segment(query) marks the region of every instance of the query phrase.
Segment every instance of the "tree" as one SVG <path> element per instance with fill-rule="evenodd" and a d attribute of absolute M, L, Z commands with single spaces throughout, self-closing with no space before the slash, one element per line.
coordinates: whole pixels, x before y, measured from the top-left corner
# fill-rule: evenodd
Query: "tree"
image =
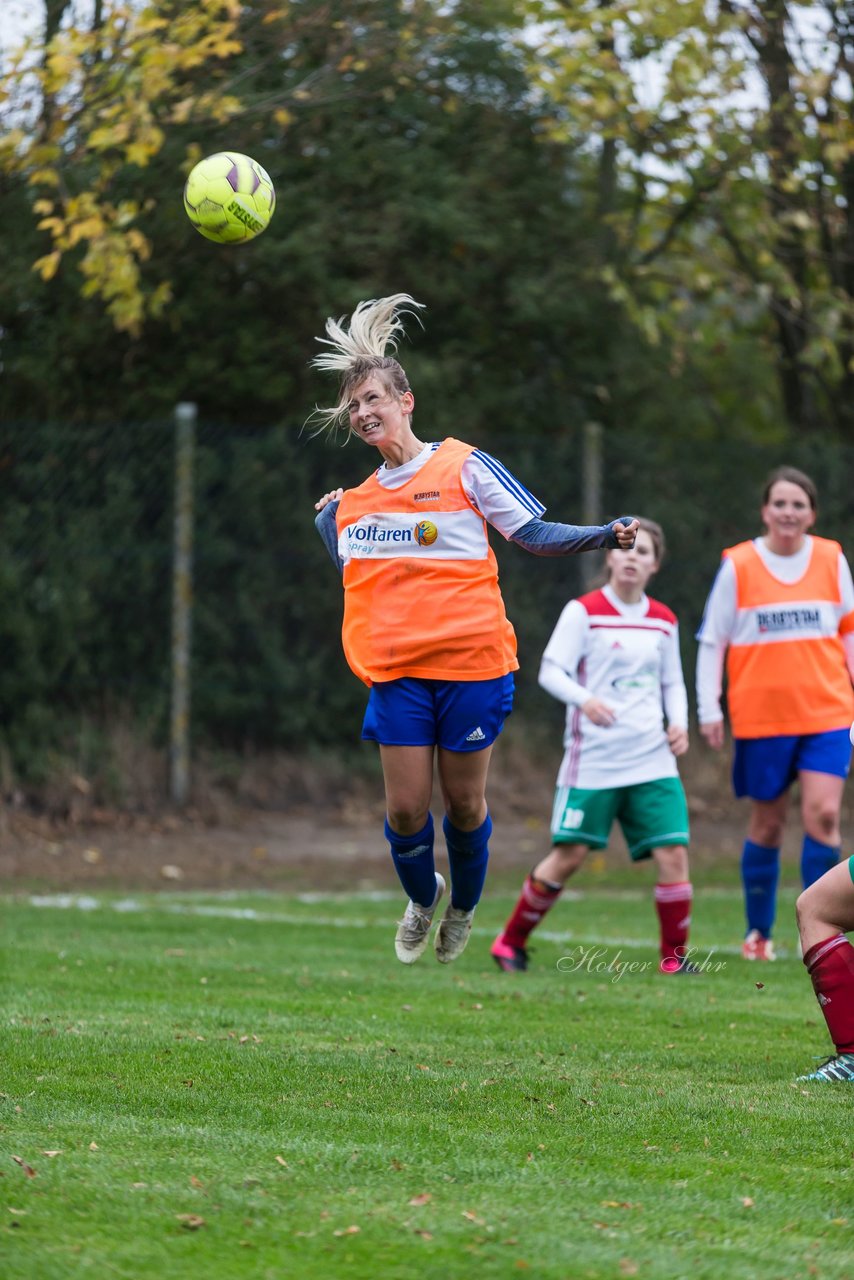
<path fill-rule="evenodd" d="M 533 0 L 525 9 L 537 26 L 530 53 L 542 93 L 559 106 L 563 136 L 599 148 L 604 175 L 616 164 L 616 197 L 610 223 L 613 253 L 597 267 L 613 294 L 653 342 L 666 333 L 675 345 L 677 361 L 692 342 L 728 343 L 735 328 L 774 345 L 783 409 L 790 426 L 812 430 L 829 427 L 854 435 L 854 126 L 849 105 L 853 16 L 840 4 L 811 5 L 782 0 L 661 2 Z"/>
<path fill-rule="evenodd" d="M 0 100 L 16 125 L 0 139 L 0 172 L 18 177 L 36 196 L 32 206 L 51 245 L 34 263 L 43 280 L 52 280 L 68 257 L 83 277 L 82 295 L 101 299 L 116 329 L 138 336 L 146 319 L 162 316 L 172 296 L 171 280 L 143 271 L 152 251 L 144 223 L 162 196 L 145 183 L 144 174 L 174 131 L 229 126 L 236 132 L 246 118 L 260 112 L 287 125 L 293 105 L 311 100 L 357 61 L 353 50 L 376 28 L 369 5 L 300 4 L 294 0 L 197 0 L 190 6 L 175 0 L 97 0 L 88 28 L 63 21 L 70 9 L 67 0 L 45 0 L 45 32 L 22 43 L 0 80 Z M 189 144 L 181 165 L 185 174 L 201 156 L 199 149 Z M 380 37 L 371 46 L 371 57 L 380 58 L 386 43 Z"/>

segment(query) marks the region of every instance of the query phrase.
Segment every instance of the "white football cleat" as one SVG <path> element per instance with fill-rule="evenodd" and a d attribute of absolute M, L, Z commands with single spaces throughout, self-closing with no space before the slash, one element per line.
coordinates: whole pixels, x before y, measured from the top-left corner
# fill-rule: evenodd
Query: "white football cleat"
<path fill-rule="evenodd" d="M 445 891 L 445 881 L 439 873 L 435 873 L 436 885 L 436 894 L 432 905 L 428 908 L 423 907 L 410 900 L 402 919 L 399 923 L 395 938 L 395 949 L 397 957 L 403 964 L 412 964 L 421 956 L 426 948 L 435 910 Z"/>
<path fill-rule="evenodd" d="M 434 940 L 434 947 L 437 959 L 442 963 L 449 963 L 455 960 L 461 955 L 467 944 L 471 933 L 474 910 L 465 911 L 449 905 L 438 927 Z"/>

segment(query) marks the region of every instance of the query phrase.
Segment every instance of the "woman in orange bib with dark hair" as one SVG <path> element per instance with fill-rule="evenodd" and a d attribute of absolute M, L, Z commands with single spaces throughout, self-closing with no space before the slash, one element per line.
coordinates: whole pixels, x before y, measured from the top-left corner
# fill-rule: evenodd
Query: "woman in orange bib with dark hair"
<path fill-rule="evenodd" d="M 488 525 L 533 554 L 560 555 L 604 547 L 631 547 L 638 524 L 629 516 L 602 526 L 581 527 L 542 521 L 543 506 L 494 457 L 456 439 L 424 443 L 413 431 L 414 396 L 402 366 L 388 353 L 404 330 L 399 314 L 420 306 L 407 294 L 360 303 L 348 322 L 327 320 L 324 352 L 312 363 L 340 376 L 338 403 L 318 413 L 322 429 L 340 427 L 378 450 L 382 463 L 362 484 L 351 490 L 332 489 L 316 503 L 318 529 L 344 579 L 343 645 L 350 668 L 371 689 L 361 736 L 379 744 L 387 804 L 385 831 L 396 870 L 409 901 L 395 937 L 396 957 L 409 965 L 423 954 L 445 882 L 434 866 L 434 828 L 430 812 L 435 758 L 442 794 L 451 886 L 450 901 L 433 940 L 439 962 L 455 961 L 467 943 L 486 874 L 491 823 L 485 797 L 490 752 L 512 706 L 517 643 L 499 590 L 497 564 L 486 534 Z"/>
<path fill-rule="evenodd" d="M 854 591 L 850 569 L 838 543 L 809 534 L 817 515 L 817 489 L 807 474 L 790 467 L 780 467 L 767 477 L 760 511 L 766 534 L 726 550 L 698 632 L 697 695 L 701 734 L 718 751 L 724 744 L 723 717 L 720 704 L 723 662 L 726 653 L 727 704 L 734 741 L 733 783 L 736 796 L 752 799 L 741 864 L 747 927 L 742 953 L 748 960 L 774 960 L 773 932 L 780 851 L 791 784 L 798 780 L 804 833 L 801 860 L 802 882 L 807 888 L 837 862 L 840 850 L 840 808 L 851 755 L 849 728 L 854 710 Z"/>

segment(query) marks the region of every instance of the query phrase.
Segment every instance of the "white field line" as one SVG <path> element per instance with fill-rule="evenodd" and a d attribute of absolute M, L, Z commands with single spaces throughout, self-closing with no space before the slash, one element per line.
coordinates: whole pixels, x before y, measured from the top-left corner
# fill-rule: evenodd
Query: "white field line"
<path fill-rule="evenodd" d="M 207 902 L 193 902 L 183 895 L 180 900 L 175 900 L 176 895 L 163 895 L 158 899 L 141 902 L 135 899 L 99 899 L 89 895 L 55 894 L 51 895 L 31 895 L 28 900 L 30 905 L 48 909 L 74 909 L 91 912 L 102 908 L 118 912 L 143 912 L 278 924 L 303 928 L 368 929 L 387 930 L 390 922 L 384 919 L 350 918 L 314 914 L 308 915 L 259 910 L 252 907 L 235 907 Z M 562 945 L 593 941 L 589 933 L 540 929 L 537 938 Z M 400 894 L 372 893 L 326 894 L 323 901 L 400 901 Z M 595 939 L 595 945 L 604 947 L 647 948 L 655 943 L 652 938 L 607 937 Z M 716 945 L 711 949 L 717 954 L 740 956 L 740 945 Z M 495 929 L 475 926 L 472 931 L 475 936 L 492 939 Z M 298 901 L 308 900 L 312 905 L 322 898 L 319 894 L 295 895 Z M 741 901 L 741 891 L 717 890 L 717 896 L 730 896 Z M 625 897 L 639 897 L 647 895 L 626 893 Z M 602 895 L 613 899 L 617 894 Z M 578 898 L 591 895 L 577 894 Z M 7 894 L 6 901 L 13 901 Z"/>

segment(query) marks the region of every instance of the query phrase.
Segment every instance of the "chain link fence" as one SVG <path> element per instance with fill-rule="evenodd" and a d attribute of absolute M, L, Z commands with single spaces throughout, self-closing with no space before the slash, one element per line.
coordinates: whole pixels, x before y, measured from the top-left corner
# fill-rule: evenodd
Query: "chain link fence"
<path fill-rule="evenodd" d="M 44 787 L 59 768 L 107 787 L 120 801 L 130 785 L 114 749 L 117 731 L 168 759 L 174 727 L 175 420 L 143 423 L 9 424 L 0 427 L 0 773 L 4 789 Z M 361 481 L 371 464 L 363 448 L 310 439 L 291 423 L 246 427 L 198 422 L 192 465 L 192 581 L 187 680 L 190 751 L 303 753 L 357 742 L 365 692 L 346 667 L 340 649 L 341 592 L 334 569 L 313 527 L 314 501 L 326 489 Z M 853 450 L 826 440 L 750 442 L 725 434 L 698 439 L 598 432 L 580 427 L 553 433 L 472 431 L 469 437 L 498 457 L 547 505 L 547 518 L 582 523 L 599 509 L 602 520 L 625 512 L 647 515 L 663 524 L 670 551 L 653 589 L 680 617 L 686 677 L 692 687 L 695 632 L 723 547 L 759 532 L 760 487 L 768 471 L 783 463 L 799 466 L 815 478 L 821 499 L 817 531 L 847 544 Z M 557 731 L 562 711 L 535 686 L 540 654 L 564 603 L 590 583 L 589 558 L 537 559 L 494 537 L 507 607 L 519 635 L 520 662 L 515 720 Z M 169 772 L 165 765 L 159 784 L 167 795 Z M 591 442 L 598 440 L 602 455 L 590 457 Z M 590 492 L 601 476 L 601 495 Z"/>

